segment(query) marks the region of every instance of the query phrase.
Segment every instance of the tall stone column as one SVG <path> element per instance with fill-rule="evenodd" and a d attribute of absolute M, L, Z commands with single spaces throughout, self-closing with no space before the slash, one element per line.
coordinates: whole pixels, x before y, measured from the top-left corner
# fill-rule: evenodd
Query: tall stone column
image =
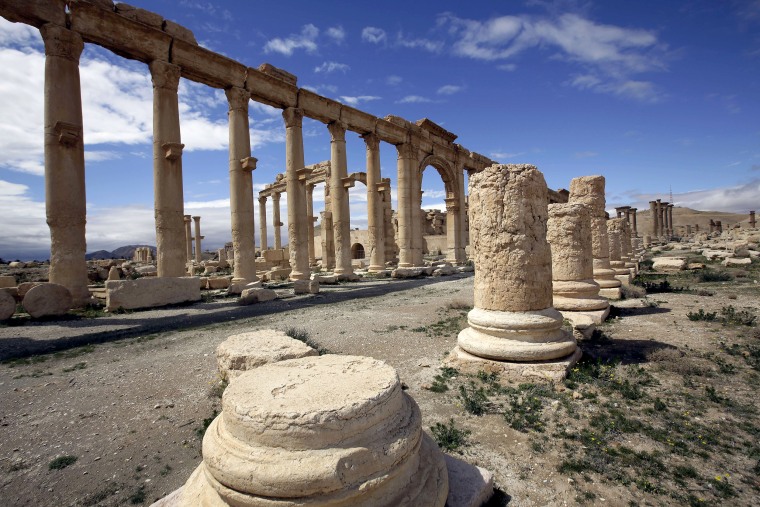
<path fill-rule="evenodd" d="M 609 253 L 609 243 L 607 232 L 605 209 L 605 178 L 601 176 L 584 176 L 571 180 L 569 202 L 584 204 L 589 208 L 591 220 L 593 264 L 594 280 L 600 285 L 600 295 L 612 299 L 619 299 L 621 295 L 621 282 L 615 278 L 615 272 L 610 268 Z"/>
<path fill-rule="evenodd" d="M 631 218 L 628 222 L 632 224 L 632 234 L 634 237 L 638 237 L 637 222 L 637 208 L 631 208 Z"/>
<path fill-rule="evenodd" d="M 749 224 L 750 228 L 755 228 L 756 226 L 755 211 L 753 210 L 749 212 Z"/>
<path fill-rule="evenodd" d="M 326 270 L 330 271 L 334 269 L 335 265 L 335 255 L 333 231 L 332 214 L 330 211 L 324 211 L 320 213 L 321 217 L 321 229 L 322 251 L 322 267 Z"/>
<path fill-rule="evenodd" d="M 459 197 L 449 197 L 445 199 L 447 213 L 446 218 L 447 248 L 447 252 L 446 259 L 453 264 L 458 264 L 463 260 L 459 258 L 459 246 L 461 242 L 460 234 L 461 230 L 459 222 L 460 213 L 459 202 Z"/>
<path fill-rule="evenodd" d="M 593 262 L 590 211 L 585 205 L 577 203 L 549 204 L 548 210 L 547 239 L 551 247 L 553 306 L 575 324 L 580 324 L 582 320 L 579 316 L 584 315 L 590 318 L 594 324 L 601 324 L 610 312 L 608 299 L 599 296 L 600 287 L 593 279 Z"/>
<path fill-rule="evenodd" d="M 623 248 L 622 246 L 624 233 L 623 228 L 624 218 L 609 219 L 606 224 L 608 237 L 610 267 L 615 271 L 615 278 L 619 280 L 623 285 L 630 285 L 631 279 L 630 271 L 626 267 L 622 255 Z"/>
<path fill-rule="evenodd" d="M 659 212 L 656 201 L 649 201 L 650 208 L 650 212 L 652 220 L 652 231 L 651 235 L 654 239 L 658 236 L 659 230 Z"/>
<path fill-rule="evenodd" d="M 562 329 L 562 316 L 552 305 L 552 272 L 550 247 L 546 239 L 548 190 L 542 173 L 532 165 L 493 165 L 470 177 L 470 214 L 471 246 L 475 260 L 474 307 L 468 314 L 468 327 L 458 334 L 458 346 L 447 361 L 467 373 L 478 369 L 497 372 L 508 381 L 533 376 L 558 379 L 563 378 L 567 368 L 581 357 L 574 338 Z"/>
<path fill-rule="evenodd" d="M 274 247 L 276 251 L 282 249 L 281 232 L 281 228 L 283 224 L 281 220 L 280 200 L 281 194 L 276 192 L 272 194 L 273 210 L 274 241 Z"/>
<path fill-rule="evenodd" d="M 410 142 L 396 146 L 398 154 L 397 163 L 397 209 L 399 258 L 398 267 L 412 267 L 414 263 L 412 248 L 412 189 L 414 178 L 413 174 L 416 150 Z"/>
<path fill-rule="evenodd" d="M 200 263 L 202 260 L 202 254 L 201 241 L 204 237 L 200 234 L 200 216 L 193 216 L 195 233 L 195 257 L 196 263 Z"/>
<path fill-rule="evenodd" d="M 193 247 L 192 242 L 193 238 L 192 234 L 191 225 L 192 220 L 190 215 L 184 215 L 185 232 L 186 244 L 186 261 L 190 263 L 193 259 Z"/>
<path fill-rule="evenodd" d="M 308 260 L 310 267 L 316 263 L 315 250 L 314 225 L 316 218 L 313 214 L 313 196 L 314 184 L 306 184 L 306 212 L 307 234 Z"/>
<path fill-rule="evenodd" d="M 290 280 L 302 280 L 309 279 L 310 274 L 307 239 L 306 204 L 306 198 L 305 183 L 302 179 L 305 165 L 304 160 L 302 128 L 303 111 L 295 108 L 287 108 L 283 112 L 286 128 L 286 180 L 288 211 L 288 225 L 290 264 L 291 269 Z"/>
<path fill-rule="evenodd" d="M 232 292 L 242 291 L 246 284 L 258 281 L 255 262 L 255 230 L 252 173 L 255 169 L 257 160 L 251 156 L 248 107 L 251 93 L 243 88 L 233 87 L 225 91 L 229 107 L 228 117 L 229 121 L 229 164 L 231 227 L 234 263 L 233 267 Z"/>
<path fill-rule="evenodd" d="M 350 218 L 349 202 L 347 186 L 347 166 L 345 137 L 346 125 L 340 122 L 333 122 L 327 125 L 331 138 L 331 162 L 330 185 L 334 239 L 335 243 L 335 266 L 334 273 L 339 276 L 351 277 L 353 273 L 351 261 Z"/>
<path fill-rule="evenodd" d="M 367 178 L 366 182 L 367 192 L 368 224 L 368 244 L 370 263 L 368 271 L 373 272 L 385 271 L 385 245 L 384 212 L 382 205 L 382 197 L 380 192 L 381 182 L 381 173 L 379 147 L 379 139 L 375 133 L 369 133 L 362 136 L 366 145 L 366 166 Z"/>
<path fill-rule="evenodd" d="M 86 213 L 85 169 L 79 61 L 84 45 L 79 34 L 56 25 L 46 24 L 40 28 L 45 47 L 44 122 L 44 149 L 46 216 L 51 238 L 49 281 L 65 286 L 72 294 L 74 306 L 82 306 L 90 300 L 87 275 L 85 230 Z"/>
<path fill-rule="evenodd" d="M 424 216 L 421 205 L 423 194 L 421 187 L 422 173 L 415 166 L 412 171 L 413 177 L 413 182 L 411 192 L 412 198 L 411 202 L 412 206 L 412 254 L 414 266 L 423 266 L 423 224 Z"/>
<path fill-rule="evenodd" d="M 393 217 L 390 178 L 382 178 L 377 188 L 380 195 L 384 235 L 384 256 L 385 262 L 394 261 L 396 258 L 396 239 L 393 224 Z"/>
<path fill-rule="evenodd" d="M 259 196 L 259 211 L 260 233 L 260 248 L 263 253 L 268 247 L 268 240 L 266 203 L 267 197 L 265 196 Z"/>
<path fill-rule="evenodd" d="M 458 219 L 459 233 L 456 255 L 457 263 L 460 264 L 465 264 L 467 260 L 466 250 L 468 231 L 467 216 L 466 189 L 464 179 L 464 168 L 462 167 L 457 170 L 458 188 L 458 193 L 456 196 L 459 201 Z"/>
<path fill-rule="evenodd" d="M 182 151 L 184 146 L 181 142 L 177 92 L 180 76 L 180 67 L 166 62 L 154 61 L 149 64 L 153 85 L 153 133 L 155 221 L 157 241 L 157 271 L 159 277 L 181 277 L 185 275 L 184 214 L 182 171 Z M 196 232 L 196 261 L 200 255 L 198 234 Z"/>
<path fill-rule="evenodd" d="M 673 210 L 674 206 L 671 202 L 671 204 L 668 204 L 667 211 L 668 217 L 669 231 L 669 235 L 674 235 L 675 227 L 674 229 L 673 214 Z"/>

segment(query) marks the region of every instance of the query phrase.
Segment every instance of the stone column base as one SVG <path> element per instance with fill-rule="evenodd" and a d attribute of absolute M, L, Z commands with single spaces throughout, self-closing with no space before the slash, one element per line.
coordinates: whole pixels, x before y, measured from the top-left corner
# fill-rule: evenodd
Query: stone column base
<path fill-rule="evenodd" d="M 604 288 L 600 289 L 599 294 L 601 296 L 611 300 L 618 300 L 622 298 L 622 292 L 620 287 L 613 288 Z"/>
<path fill-rule="evenodd" d="M 599 310 L 570 311 L 560 310 L 563 318 L 569 320 L 575 326 L 576 322 L 583 318 L 584 316 L 590 318 L 593 324 L 602 324 L 606 319 L 610 312 L 609 304 L 606 308 Z"/>
<path fill-rule="evenodd" d="M 625 274 L 617 274 L 616 273 L 615 278 L 620 281 L 622 285 L 626 286 L 630 286 L 631 284 L 631 273 L 627 269 Z"/>
<path fill-rule="evenodd" d="M 444 366 L 453 367 L 466 374 L 476 374 L 480 371 L 497 374 L 500 382 L 517 382 L 540 381 L 560 382 L 565 379 L 569 370 L 575 365 L 582 355 L 582 351 L 578 348 L 571 354 L 562 358 L 552 360 L 529 362 L 505 362 L 481 358 L 470 354 L 457 346 L 448 355 L 443 362 Z"/>

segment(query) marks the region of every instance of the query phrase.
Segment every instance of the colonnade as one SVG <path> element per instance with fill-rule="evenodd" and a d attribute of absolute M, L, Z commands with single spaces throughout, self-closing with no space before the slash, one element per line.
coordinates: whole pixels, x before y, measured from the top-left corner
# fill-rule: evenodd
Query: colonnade
<path fill-rule="evenodd" d="M 652 234 L 655 237 L 664 238 L 672 236 L 674 228 L 673 223 L 673 204 L 658 199 L 649 202 L 653 225 Z"/>

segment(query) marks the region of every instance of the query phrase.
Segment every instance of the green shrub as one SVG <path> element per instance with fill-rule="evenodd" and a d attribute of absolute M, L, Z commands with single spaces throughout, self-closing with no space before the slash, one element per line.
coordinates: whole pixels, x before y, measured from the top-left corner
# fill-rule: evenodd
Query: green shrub
<path fill-rule="evenodd" d="M 461 429 L 457 428 L 452 417 L 448 424 L 437 423 L 430 428 L 433 437 L 441 449 L 451 452 L 456 451 L 467 444 L 467 437 L 471 434 L 471 430 Z"/>

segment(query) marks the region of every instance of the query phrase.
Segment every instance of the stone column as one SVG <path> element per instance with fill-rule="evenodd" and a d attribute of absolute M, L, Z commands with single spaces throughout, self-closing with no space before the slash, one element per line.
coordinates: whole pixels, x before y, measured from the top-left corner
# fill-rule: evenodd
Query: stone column
<path fill-rule="evenodd" d="M 668 204 L 667 209 L 668 220 L 669 230 L 669 235 L 674 235 L 674 231 L 673 212 L 674 205 L 671 203 L 672 204 Z"/>
<path fill-rule="evenodd" d="M 589 209 L 591 220 L 593 263 L 594 279 L 600 286 L 600 295 L 612 299 L 619 299 L 621 295 L 621 282 L 615 278 L 615 272 L 610 268 L 609 253 L 609 243 L 607 233 L 605 210 L 605 178 L 601 176 L 584 176 L 571 180 L 569 202 L 585 204 Z"/>
<path fill-rule="evenodd" d="M 274 240 L 274 247 L 276 251 L 282 249 L 281 234 L 281 228 L 283 224 L 280 217 L 280 193 L 272 193 L 273 211 Z"/>
<path fill-rule="evenodd" d="M 45 45 L 44 122 L 44 149 L 46 216 L 51 238 L 49 281 L 66 287 L 72 295 L 74 306 L 82 306 L 90 300 L 87 274 L 85 229 L 86 217 L 85 169 L 79 61 L 84 45 L 79 34 L 56 25 L 46 24 L 39 29 Z M 184 263 L 180 267 L 184 272 Z"/>
<path fill-rule="evenodd" d="M 459 202 L 458 222 L 459 226 L 459 242 L 457 246 L 456 258 L 458 264 L 465 264 L 467 260 L 466 250 L 468 230 L 467 217 L 467 208 L 465 192 L 464 173 L 465 169 L 462 167 L 457 170 L 458 185 L 458 195 L 457 195 Z"/>
<path fill-rule="evenodd" d="M 609 219 L 606 224 L 608 237 L 609 255 L 610 268 L 615 271 L 615 278 L 625 285 L 630 285 L 631 280 L 630 271 L 626 268 L 625 263 L 622 257 L 623 227 L 624 219 L 621 218 Z"/>
<path fill-rule="evenodd" d="M 654 239 L 658 236 L 659 228 L 659 212 L 656 201 L 649 201 L 650 208 L 650 212 L 652 221 L 652 231 L 651 235 Z"/>
<path fill-rule="evenodd" d="M 755 228 L 756 226 L 755 212 L 754 210 L 749 212 L 749 224 L 750 228 Z"/>
<path fill-rule="evenodd" d="M 316 218 L 313 214 L 313 196 L 314 184 L 307 183 L 305 188 L 306 190 L 306 213 L 307 235 L 308 260 L 310 267 L 316 263 L 315 251 L 314 224 Z"/>
<path fill-rule="evenodd" d="M 190 263 L 193 259 L 193 247 L 192 242 L 193 238 L 192 234 L 191 225 L 192 220 L 190 215 L 184 215 L 185 232 L 186 242 L 186 261 Z"/>
<path fill-rule="evenodd" d="M 412 267 L 414 262 L 412 250 L 412 196 L 411 192 L 414 178 L 413 173 L 416 150 L 410 142 L 396 146 L 398 154 L 397 165 L 397 217 L 398 225 L 399 267 Z"/>
<path fill-rule="evenodd" d="M 251 156 L 248 108 L 251 93 L 243 88 L 233 87 L 225 91 L 229 106 L 229 163 L 231 228 L 233 247 L 233 276 L 231 288 L 236 287 L 231 292 L 236 293 L 249 283 L 258 281 L 255 262 L 255 231 L 252 174 L 256 167 L 257 160 Z"/>
<path fill-rule="evenodd" d="M 378 191 L 380 195 L 384 236 L 384 245 L 383 247 L 385 252 L 384 256 L 385 262 L 394 261 L 396 257 L 396 241 L 392 215 L 393 215 L 391 193 L 390 178 L 382 178 L 378 186 Z"/>
<path fill-rule="evenodd" d="M 321 217 L 321 229 L 322 251 L 322 267 L 326 270 L 333 270 L 335 266 L 335 255 L 332 226 L 332 213 L 329 211 L 324 211 L 320 213 Z"/>
<path fill-rule="evenodd" d="M 159 277 L 181 277 L 185 275 L 185 258 L 183 206 L 182 159 L 182 151 L 185 145 L 181 144 L 177 91 L 180 77 L 180 68 L 167 62 L 153 61 L 149 65 L 153 83 L 153 132 L 155 215 L 157 250 L 157 271 Z M 198 247 L 200 240 L 196 232 L 196 261 L 200 255 Z"/>
<path fill-rule="evenodd" d="M 412 172 L 413 177 L 411 190 L 410 192 L 412 196 L 411 202 L 412 208 L 412 229 L 411 233 L 412 239 L 412 257 L 414 266 L 423 266 L 423 226 L 424 214 L 422 211 L 421 203 L 423 194 L 421 187 L 422 173 L 414 166 Z"/>
<path fill-rule="evenodd" d="M 202 260 L 202 254 L 201 241 L 204 237 L 200 234 L 200 216 L 193 216 L 195 233 L 195 260 L 199 265 Z"/>
<path fill-rule="evenodd" d="M 470 214 L 471 248 L 475 260 L 474 307 L 468 314 L 469 327 L 458 334 L 458 346 L 446 361 L 469 373 L 478 369 L 497 372 L 506 380 L 536 375 L 545 378 L 562 379 L 567 370 L 581 355 L 572 336 L 562 329 L 562 316 L 552 305 L 552 277 L 551 252 L 546 237 L 548 190 L 542 173 L 531 165 L 493 165 L 470 177 Z"/>
<path fill-rule="evenodd" d="M 609 313 L 609 301 L 599 296 L 600 287 L 593 279 L 593 265 L 591 223 L 589 210 L 585 205 L 576 203 L 550 204 L 548 210 L 547 239 L 551 247 L 552 271 L 553 306 L 576 325 L 581 323 L 580 315 L 586 315 L 596 324 L 601 324 Z"/>
<path fill-rule="evenodd" d="M 632 223 L 632 234 L 634 237 L 638 237 L 637 222 L 637 208 L 631 208 L 631 219 L 628 223 Z"/>
<path fill-rule="evenodd" d="M 385 270 L 385 246 L 384 213 L 382 205 L 382 197 L 380 192 L 381 184 L 381 173 L 379 147 L 379 138 L 373 133 L 369 133 L 362 136 L 366 145 L 366 166 L 367 178 L 366 182 L 367 192 L 368 224 L 368 246 L 370 262 L 368 272 L 379 272 Z"/>
<path fill-rule="evenodd" d="M 260 195 L 258 200 L 259 200 L 260 229 L 260 248 L 263 253 L 268 247 L 268 240 L 266 203 L 267 197 Z"/>
<path fill-rule="evenodd" d="M 459 221 L 460 201 L 458 197 L 449 197 L 445 199 L 447 213 L 446 218 L 447 248 L 446 260 L 456 265 L 464 261 L 459 257 L 461 240 L 460 235 L 461 229 Z"/>
<path fill-rule="evenodd" d="M 339 276 L 353 278 L 350 231 L 350 216 L 348 190 L 352 182 L 347 181 L 347 164 L 345 139 L 346 125 L 340 122 L 333 122 L 327 125 L 331 138 L 331 159 L 330 188 L 334 239 L 335 245 L 335 266 L 334 273 Z"/>
<path fill-rule="evenodd" d="M 692 226 L 689 224 L 688 224 L 684 227 L 686 227 L 686 235 L 689 236 L 692 234 Z"/>
<path fill-rule="evenodd" d="M 286 180 L 288 211 L 288 225 L 290 264 L 291 269 L 290 280 L 304 280 L 310 277 L 307 237 L 305 181 L 301 181 L 305 165 L 304 160 L 302 128 L 303 110 L 294 108 L 287 108 L 283 112 L 286 128 Z"/>

